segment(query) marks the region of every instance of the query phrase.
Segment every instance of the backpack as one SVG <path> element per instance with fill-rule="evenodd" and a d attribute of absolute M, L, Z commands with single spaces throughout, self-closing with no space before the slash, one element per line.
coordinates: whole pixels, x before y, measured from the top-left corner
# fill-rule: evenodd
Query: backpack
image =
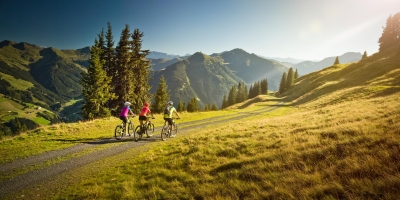
<path fill-rule="evenodd" d="M 164 110 L 164 114 L 170 115 L 171 114 L 170 111 L 171 106 L 166 106 Z"/>

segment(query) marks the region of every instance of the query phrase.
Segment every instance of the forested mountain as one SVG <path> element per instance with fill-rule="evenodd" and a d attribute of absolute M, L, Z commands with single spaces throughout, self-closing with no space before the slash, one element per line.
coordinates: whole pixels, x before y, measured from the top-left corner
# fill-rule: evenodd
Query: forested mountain
<path fill-rule="evenodd" d="M 304 75 L 312 72 L 320 70 L 329 66 L 333 65 L 334 62 L 336 57 L 328 57 L 318 62 L 308 61 L 301 62 L 297 64 L 293 65 L 293 68 L 298 70 L 298 71 L 300 75 Z M 358 52 L 348 52 L 338 57 L 341 64 L 342 63 L 356 62 L 360 60 L 362 56 L 362 54 Z"/>
<path fill-rule="evenodd" d="M 155 59 L 147 58 L 150 60 L 153 72 L 154 71 L 158 71 L 165 68 L 166 67 L 173 64 L 178 62 L 184 59 L 185 58 L 178 57 L 177 58 L 169 59 L 165 58 L 161 58 Z"/>
<path fill-rule="evenodd" d="M 220 58 L 212 57 L 198 52 L 184 60 L 178 62 L 167 67 L 163 70 L 155 72 L 151 81 L 150 80 L 150 85 L 152 85 L 150 92 L 155 93 L 161 76 L 164 76 L 172 100 L 175 101 L 189 102 L 193 97 L 197 98 L 201 106 L 208 103 L 215 103 L 216 105 L 220 105 L 223 97 L 233 85 L 244 80 L 234 74 Z"/>
<path fill-rule="evenodd" d="M 279 87 L 280 77 L 284 71 L 288 71 L 287 67 L 278 62 L 262 58 L 254 54 L 250 54 L 242 49 L 233 49 L 235 50 L 228 51 L 218 54 L 214 54 L 214 57 L 222 59 L 228 68 L 234 71 L 235 75 L 243 79 L 245 83 L 250 84 L 257 81 L 267 78 L 270 90 L 277 90 Z"/>
<path fill-rule="evenodd" d="M 19 79 L 30 82 L 35 86 L 27 89 L 28 93 L 35 97 L 36 103 L 48 105 L 50 107 L 55 104 L 68 101 L 81 95 L 81 88 L 78 82 L 81 78 L 81 73 L 85 71 L 85 66 L 87 66 L 87 60 L 89 57 L 88 48 L 73 50 L 65 50 L 61 51 L 54 48 L 45 48 L 23 42 L 19 43 L 6 40 L 0 43 L 0 55 L 1 73 L 12 76 L 16 79 Z M 7 89 L 19 92 L 27 92 L 15 89 L 15 83 L 9 83 L 12 85 Z"/>

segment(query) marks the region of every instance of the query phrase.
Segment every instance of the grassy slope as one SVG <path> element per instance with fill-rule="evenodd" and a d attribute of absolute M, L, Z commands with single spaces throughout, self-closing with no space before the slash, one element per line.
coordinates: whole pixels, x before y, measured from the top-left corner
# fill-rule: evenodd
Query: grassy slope
<path fill-rule="evenodd" d="M 284 107 L 273 112 L 251 117 L 247 120 L 204 128 L 188 135 L 152 145 L 147 151 L 138 155 L 136 149 L 80 169 L 80 174 L 73 174 L 62 180 L 68 183 L 69 187 L 58 189 L 58 186 L 48 187 L 49 191 L 42 191 L 41 195 L 55 196 L 63 198 L 88 199 L 308 199 L 396 199 L 400 194 L 400 96 L 399 81 L 400 59 L 391 51 L 376 54 L 357 63 L 335 66 L 301 77 L 285 97 L 293 102 L 293 107 Z M 42 144 L 40 139 L 34 140 L 48 134 L 60 143 L 55 146 L 72 145 L 68 141 L 81 141 L 109 136 L 113 125 L 119 121 L 109 120 L 97 120 L 81 124 L 68 124 L 53 126 L 20 137 L 34 141 L 32 146 Z M 257 106 L 267 106 L 273 102 L 260 98 L 237 106 L 240 111 L 250 111 Z M 1 147 L 9 143 L 24 144 L 17 139 L 2 140 Z M 192 117 L 208 117 L 200 115 Z"/>
<path fill-rule="evenodd" d="M 47 125 L 51 122 L 47 120 L 42 117 L 38 117 L 36 113 L 44 111 L 46 109 L 41 108 L 39 111 L 38 107 L 32 104 L 26 104 L 30 107 L 26 107 L 10 99 L 6 98 L 1 94 L 0 95 L 0 121 L 2 121 L 6 122 L 17 117 L 20 118 L 26 118 L 32 120 L 41 125 Z"/>

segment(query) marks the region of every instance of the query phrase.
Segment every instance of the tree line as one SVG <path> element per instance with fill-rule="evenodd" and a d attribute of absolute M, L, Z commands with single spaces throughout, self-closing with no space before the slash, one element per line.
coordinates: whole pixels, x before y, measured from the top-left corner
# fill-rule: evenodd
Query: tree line
<path fill-rule="evenodd" d="M 127 23 L 120 36 L 120 40 L 114 49 L 112 27 L 109 22 L 107 32 L 102 29 L 95 39 L 94 44 L 90 49 L 91 56 L 89 60 L 89 65 L 87 73 L 82 73 L 82 79 L 79 81 L 82 86 L 82 93 L 84 98 L 84 102 L 82 108 L 82 114 L 84 119 L 91 119 L 105 117 L 117 114 L 126 100 L 132 103 L 131 109 L 135 110 L 139 110 L 145 102 L 149 101 L 152 96 L 149 92 L 150 87 L 148 83 L 150 76 L 150 61 L 145 59 L 150 50 L 142 50 L 142 38 L 145 34 L 138 29 L 134 29 L 132 34 Z"/>
<path fill-rule="evenodd" d="M 295 80 L 299 78 L 298 70 L 296 69 L 295 73 L 293 69 L 294 68 L 290 68 L 288 72 L 289 73 L 283 72 L 280 83 L 278 93 L 281 94 L 288 90 L 294 83 Z"/>

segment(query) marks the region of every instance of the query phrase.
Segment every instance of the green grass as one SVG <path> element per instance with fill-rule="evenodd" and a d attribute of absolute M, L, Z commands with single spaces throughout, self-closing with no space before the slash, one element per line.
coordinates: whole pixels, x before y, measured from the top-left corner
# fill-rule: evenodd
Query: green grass
<path fill-rule="evenodd" d="M 377 53 L 357 63 L 333 66 L 300 78 L 290 90 L 281 97 L 287 102 L 269 113 L 257 113 L 259 108 L 275 104 L 283 100 L 270 96 L 260 96 L 222 111 L 191 113 L 181 113 L 182 120 L 178 124 L 218 116 L 225 118 L 232 114 L 243 115 L 243 118 L 232 122 L 205 126 L 165 142 L 154 142 L 96 162 L 65 174 L 32 190 L 23 191 L 24 195 L 38 199 L 397 199 L 400 195 L 400 89 L 399 56 Z M 53 125 L 23 134 L 19 137 L 3 139 L 0 144 L 0 155 L 2 163 L 56 149 L 65 148 L 80 142 L 112 137 L 113 129 L 120 121 L 117 117 L 78 123 Z M 162 115 L 156 115 L 155 126 L 162 125 Z"/>
<path fill-rule="evenodd" d="M 0 72 L 0 77 L 1 77 L 11 84 L 13 88 L 15 88 L 17 90 L 25 91 L 30 88 L 35 86 L 34 85 L 34 84 L 28 81 L 23 80 L 21 79 L 17 79 L 10 75 L 6 74 Z"/>
<path fill-rule="evenodd" d="M 35 117 L 33 121 L 37 123 L 37 124 L 44 125 L 49 125 L 50 123 L 50 121 L 45 119 L 46 118 L 41 117 L 37 117 L 36 119 Z"/>

